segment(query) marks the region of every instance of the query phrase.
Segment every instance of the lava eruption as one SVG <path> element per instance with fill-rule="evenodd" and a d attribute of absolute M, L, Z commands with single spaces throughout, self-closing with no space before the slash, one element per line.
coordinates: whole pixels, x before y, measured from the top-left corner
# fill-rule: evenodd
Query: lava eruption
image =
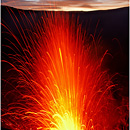
<path fill-rule="evenodd" d="M 113 89 L 118 85 L 112 82 L 114 75 L 110 76 L 107 69 L 102 70 L 102 63 L 106 55 L 110 55 L 108 50 L 104 51 L 101 49 L 100 38 L 99 36 L 97 40 L 92 34 L 89 38 L 86 33 L 74 15 L 70 16 L 68 12 L 45 12 L 44 15 L 38 23 L 34 26 L 26 16 L 26 21 L 23 21 L 24 26 L 31 26 L 34 30 L 24 30 L 21 25 L 18 19 L 15 15 L 12 10 L 9 10 L 10 15 L 13 16 L 15 26 L 19 33 L 20 39 L 15 35 L 8 26 L 2 24 L 8 31 L 15 43 L 9 40 L 11 46 L 4 45 L 13 52 L 7 55 L 9 60 L 2 60 L 3 63 L 8 63 L 11 68 L 7 70 L 9 74 L 8 78 L 4 79 L 4 85 L 7 87 L 11 86 L 13 89 L 2 93 L 2 125 L 10 129 L 15 130 L 80 130 L 116 130 L 129 128 L 126 119 L 127 112 L 125 112 L 126 104 L 118 105 L 113 97 Z M 19 15 L 22 17 L 20 11 Z M 87 40 L 91 38 L 93 40 Z"/>

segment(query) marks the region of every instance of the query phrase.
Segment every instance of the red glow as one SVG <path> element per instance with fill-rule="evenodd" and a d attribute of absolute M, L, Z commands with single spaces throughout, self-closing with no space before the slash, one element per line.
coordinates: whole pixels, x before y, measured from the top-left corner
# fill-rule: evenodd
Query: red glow
<path fill-rule="evenodd" d="M 11 97 L 10 94 L 14 93 L 16 100 L 15 102 L 11 102 L 6 109 L 2 115 L 2 119 L 5 123 L 7 127 L 13 129 L 26 130 L 30 129 L 35 130 L 35 129 L 46 130 L 105 130 L 120 129 L 120 123 L 124 123 L 124 130 L 126 126 L 125 123 L 125 114 L 123 106 L 118 106 L 112 95 L 112 88 L 117 85 L 112 83 L 112 77 L 109 76 L 106 70 L 102 71 L 101 68 L 102 62 L 105 56 L 108 52 L 108 50 L 99 58 L 97 54 L 100 49 L 100 45 L 96 43 L 95 39 L 93 37 L 93 42 L 89 43 L 90 42 L 86 43 L 86 39 L 85 32 L 82 31 L 81 27 L 78 23 L 74 16 L 70 17 L 67 13 L 63 13 L 57 12 L 53 14 L 51 12 L 46 14 L 45 18 L 43 18 L 41 22 L 34 27 L 35 33 L 30 34 L 28 31 L 28 36 L 25 35 L 24 30 L 21 32 L 19 31 L 21 37 L 23 41 L 22 43 L 12 34 L 17 43 L 22 49 L 22 55 L 9 55 L 9 57 L 14 59 L 14 63 L 9 63 L 16 72 L 17 72 L 18 76 L 14 77 L 17 82 L 17 86 L 14 86 L 15 90 L 8 93 L 5 98 Z M 16 47 L 12 51 L 20 51 L 16 49 L 17 45 L 13 45 Z M 27 22 L 30 24 L 28 19 Z"/>

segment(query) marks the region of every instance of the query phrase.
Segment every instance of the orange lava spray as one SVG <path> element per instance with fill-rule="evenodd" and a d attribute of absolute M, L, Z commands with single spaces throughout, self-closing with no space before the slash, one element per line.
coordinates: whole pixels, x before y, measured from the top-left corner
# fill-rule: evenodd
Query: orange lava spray
<path fill-rule="evenodd" d="M 12 43 L 14 47 L 12 49 L 15 53 L 17 49 L 19 53 L 11 54 L 10 53 L 9 58 L 13 59 L 13 63 L 3 60 L 3 62 L 6 62 L 12 66 L 11 72 L 16 72 L 15 76 L 9 78 L 7 82 L 14 86 L 14 90 L 8 92 L 5 96 L 5 98 L 11 98 L 10 94 L 14 94 L 12 99 L 17 99 L 13 102 L 11 101 L 8 106 L 3 109 L 2 120 L 9 129 L 16 130 L 14 129 L 23 130 L 92 130 L 106 130 L 119 129 L 118 125 L 120 120 L 124 120 L 123 113 L 121 107 L 117 106 L 114 99 L 112 95 L 112 88 L 117 85 L 112 83 L 112 77 L 109 76 L 107 70 L 102 70 L 101 67 L 104 58 L 108 53 L 107 49 L 102 56 L 98 58 L 98 51 L 100 50 L 99 43 L 98 45 L 92 35 L 93 40 L 92 42 L 88 42 L 84 31 L 82 31 L 81 26 L 78 22 L 74 16 L 70 16 L 68 13 L 58 12 L 49 12 L 45 14 L 43 19 L 42 17 L 42 22 L 40 22 L 33 27 L 35 32 L 27 32 L 28 36 L 27 37 L 22 27 L 18 28 L 16 24 L 16 26 L 19 31 L 22 41 L 21 43 L 14 34 L 12 34 L 14 38 L 17 42 L 17 45 Z M 26 23 L 30 24 L 29 19 Z M 18 24 L 18 19 L 15 17 Z M 16 86 L 13 85 L 15 81 Z"/>

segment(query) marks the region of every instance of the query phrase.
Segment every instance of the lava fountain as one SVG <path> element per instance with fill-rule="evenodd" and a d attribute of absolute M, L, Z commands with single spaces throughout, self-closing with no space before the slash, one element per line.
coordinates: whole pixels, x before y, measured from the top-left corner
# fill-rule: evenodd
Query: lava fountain
<path fill-rule="evenodd" d="M 100 38 L 97 41 L 91 34 L 92 41 L 87 40 L 86 33 L 82 30 L 82 26 L 78 22 L 74 15 L 70 16 L 68 13 L 58 12 L 48 12 L 44 14 L 44 16 L 40 22 L 34 26 L 30 24 L 29 18 L 26 18 L 26 23 L 23 19 L 23 23 L 26 27 L 29 25 L 33 27 L 33 31 L 25 31 L 21 26 L 18 19 L 14 14 L 12 10 L 10 10 L 10 15 L 14 17 L 15 21 L 14 22 L 17 29 L 22 40 L 20 41 L 11 31 L 7 26 L 3 25 L 10 33 L 17 44 L 10 41 L 12 47 L 9 48 L 14 52 L 7 56 L 13 61 L 9 63 L 6 59 L 1 61 L 7 63 L 12 67 L 7 72 L 16 74 L 12 75 L 6 81 L 6 86 L 13 86 L 14 89 L 9 91 L 4 94 L 4 100 L 10 100 L 6 107 L 2 107 L 2 123 L 8 128 L 15 130 L 15 129 L 22 130 L 83 130 L 105 130 L 120 129 L 120 122 L 125 120 L 124 113 L 122 106 L 118 106 L 113 98 L 112 89 L 117 85 L 112 82 L 113 76 L 109 76 L 108 71 L 101 68 L 105 56 L 109 54 L 108 51 L 102 52 L 102 56 L 98 56 L 98 51 L 101 51 L 99 42 Z"/>

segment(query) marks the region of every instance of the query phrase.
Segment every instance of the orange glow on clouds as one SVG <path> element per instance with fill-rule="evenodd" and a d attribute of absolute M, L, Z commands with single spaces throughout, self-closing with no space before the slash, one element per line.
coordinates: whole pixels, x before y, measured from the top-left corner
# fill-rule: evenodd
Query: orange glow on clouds
<path fill-rule="evenodd" d="M 78 0 L 74 1 L 76 0 L 68 1 L 70 0 L 43 0 L 45 1 L 39 0 L 18 0 L 20 1 L 14 0 L 2 0 L 2 5 L 5 5 L 21 9 L 30 10 L 42 10 L 65 11 L 86 11 L 101 10 L 105 10 L 118 8 L 125 7 L 129 6 L 129 1 L 127 0 L 92 0 L 94 1 L 88 0 L 81 0 L 83 1 Z"/>

